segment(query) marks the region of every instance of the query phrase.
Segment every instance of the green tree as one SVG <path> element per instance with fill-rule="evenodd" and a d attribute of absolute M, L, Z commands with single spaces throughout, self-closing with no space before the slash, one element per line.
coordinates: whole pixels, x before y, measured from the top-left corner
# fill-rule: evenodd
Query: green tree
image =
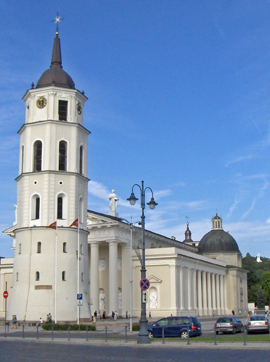
<path fill-rule="evenodd" d="M 265 309 L 265 297 L 264 299 L 262 288 L 260 287 L 257 298 L 257 308 L 260 309 Z"/>
<path fill-rule="evenodd" d="M 270 271 L 264 271 L 262 275 L 262 282 L 263 294 L 268 304 L 270 300 Z"/>

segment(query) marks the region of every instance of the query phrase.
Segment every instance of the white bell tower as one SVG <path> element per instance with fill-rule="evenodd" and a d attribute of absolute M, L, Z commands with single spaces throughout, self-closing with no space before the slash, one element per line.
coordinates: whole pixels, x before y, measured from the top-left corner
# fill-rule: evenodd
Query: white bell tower
<path fill-rule="evenodd" d="M 36 86 L 28 90 L 23 97 L 26 107 L 26 123 L 19 129 L 20 141 L 20 151 L 19 174 L 17 178 L 17 223 L 14 231 L 16 242 L 14 261 L 13 286 L 8 311 L 8 319 L 16 313 L 18 320 L 37 320 L 41 317 L 45 320 L 48 313 L 52 313 L 52 319 L 56 321 L 78 321 L 79 315 L 82 321 L 90 318 L 90 303 L 88 291 L 87 202 L 87 146 L 89 131 L 83 127 L 83 116 L 84 104 L 87 99 L 84 94 L 77 90 L 72 79 L 62 68 L 60 40 L 57 31 L 54 41 L 50 68 L 43 73 Z M 78 307 L 77 294 L 82 294 L 82 305 Z M 78 218 L 78 227 L 70 225 Z M 57 228 L 47 228 L 56 221 Z"/>

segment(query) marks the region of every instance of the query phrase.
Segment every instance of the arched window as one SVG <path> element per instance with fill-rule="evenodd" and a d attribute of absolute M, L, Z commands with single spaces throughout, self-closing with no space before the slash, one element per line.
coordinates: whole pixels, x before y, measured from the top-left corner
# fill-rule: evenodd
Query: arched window
<path fill-rule="evenodd" d="M 41 253 L 41 242 L 38 242 L 37 245 L 37 253 Z"/>
<path fill-rule="evenodd" d="M 32 199 L 31 208 L 32 206 L 31 213 L 31 219 L 34 220 L 40 219 L 40 199 L 39 195 L 33 195 Z"/>
<path fill-rule="evenodd" d="M 35 280 L 38 281 L 40 280 L 40 275 L 39 271 L 36 271 L 36 273 Z"/>
<path fill-rule="evenodd" d="M 80 151 L 79 157 L 80 155 L 79 162 L 79 173 L 82 174 L 83 174 L 83 147 L 81 144 L 80 149 L 79 153 Z"/>
<path fill-rule="evenodd" d="M 67 221 L 68 215 L 67 217 L 68 211 L 68 199 L 66 194 L 62 192 L 56 195 L 55 204 L 55 212 L 56 218 L 58 221 L 58 226 L 67 226 Z"/>
<path fill-rule="evenodd" d="M 67 169 L 67 142 L 65 141 L 60 141 L 59 144 L 59 170 L 62 171 L 66 171 Z"/>
<path fill-rule="evenodd" d="M 58 196 L 57 201 L 57 219 L 63 219 L 63 198 L 62 196 Z"/>
<path fill-rule="evenodd" d="M 62 281 L 63 281 L 67 280 L 65 279 L 66 275 L 65 276 L 65 271 L 62 271 Z"/>
<path fill-rule="evenodd" d="M 18 254 L 21 254 L 21 242 L 18 247 Z"/>
<path fill-rule="evenodd" d="M 33 156 L 34 162 L 33 167 L 33 171 L 41 171 L 42 169 L 42 142 L 38 140 L 34 144 L 34 158 Z"/>

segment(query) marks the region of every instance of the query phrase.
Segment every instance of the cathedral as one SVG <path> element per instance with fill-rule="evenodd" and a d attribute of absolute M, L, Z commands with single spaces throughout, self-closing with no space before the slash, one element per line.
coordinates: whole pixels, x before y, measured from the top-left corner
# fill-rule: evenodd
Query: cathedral
<path fill-rule="evenodd" d="M 18 320 L 35 321 L 51 312 L 54 322 L 81 322 L 90 320 L 95 311 L 101 315 L 105 312 L 109 316 L 116 311 L 119 316 L 140 316 L 141 302 L 140 281 L 142 238 L 142 229 L 125 221 L 117 213 L 117 197 L 114 190 L 108 197 L 108 214 L 103 214 L 87 209 L 87 187 L 88 183 L 87 162 L 88 130 L 83 126 L 84 103 L 88 100 L 84 93 L 77 90 L 71 76 L 63 70 L 59 35 L 57 30 L 52 49 L 51 65 L 23 96 L 26 108 L 25 122 L 18 131 L 20 138 L 19 173 L 17 179 L 17 201 L 14 224 L 3 232 L 13 238 L 14 258 L 0 258 L 0 290 L 9 292 L 7 318 L 11 319 L 13 314 L 17 315 Z M 201 242 L 193 242 L 188 222 L 184 242 L 145 230 L 145 255 L 147 274 L 150 286 L 145 298 L 147 313 L 154 317 L 173 315 L 194 315 L 201 316 L 230 314 L 233 309 L 238 314 L 247 313 L 247 271 L 243 269 L 241 253 L 234 238 L 223 230 L 221 217 L 216 214 L 212 220 L 212 230 L 202 237 Z M 0 317 L 4 317 L 4 302 L 0 307 Z"/>

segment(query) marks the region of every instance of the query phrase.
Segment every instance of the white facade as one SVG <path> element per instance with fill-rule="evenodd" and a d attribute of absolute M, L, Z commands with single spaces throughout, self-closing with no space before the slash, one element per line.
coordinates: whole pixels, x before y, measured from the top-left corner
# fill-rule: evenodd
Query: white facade
<path fill-rule="evenodd" d="M 90 303 L 88 290 L 87 215 L 87 142 L 89 131 L 83 127 L 83 106 L 87 98 L 77 90 L 62 84 L 68 75 L 62 70 L 60 43 L 57 33 L 54 43 L 51 70 L 51 85 L 44 84 L 44 79 L 38 83 L 37 87 L 27 91 L 23 98 L 26 105 L 26 116 L 25 123 L 19 131 L 20 137 L 20 158 L 19 175 L 17 179 L 17 222 L 7 233 L 14 235 L 15 243 L 12 290 L 8 310 L 8 319 L 16 313 L 18 320 L 36 320 L 50 313 L 55 321 L 70 320 L 75 322 L 78 318 L 90 320 Z M 77 308 L 77 294 L 83 294 L 83 306 Z M 69 227 L 78 217 L 79 227 Z M 48 228 L 55 221 L 58 229 Z"/>

